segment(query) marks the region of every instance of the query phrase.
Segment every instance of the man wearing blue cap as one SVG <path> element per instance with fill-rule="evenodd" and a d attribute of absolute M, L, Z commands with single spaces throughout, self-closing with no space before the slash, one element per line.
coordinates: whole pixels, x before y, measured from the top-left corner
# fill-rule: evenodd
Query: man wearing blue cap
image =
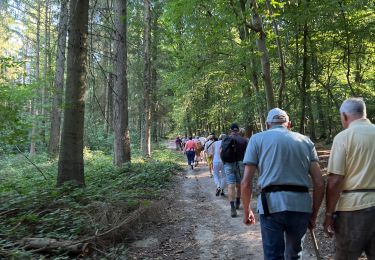
<path fill-rule="evenodd" d="M 260 220 L 264 255 L 264 259 L 299 259 L 302 251 L 302 239 L 308 228 L 314 228 L 319 208 L 324 196 L 324 182 L 318 162 L 318 157 L 313 142 L 307 137 L 295 132 L 290 131 L 291 124 L 286 112 L 277 107 L 269 111 L 266 122 L 268 130 L 252 136 L 247 147 L 243 162 L 245 166 L 245 171 L 241 186 L 244 209 L 244 224 L 250 225 L 255 223 L 255 218 L 250 206 L 250 202 L 252 195 L 252 179 L 257 170 L 259 174 L 258 184 L 262 190 L 257 204 Z M 309 192 L 311 179 L 314 188 L 312 200 Z"/>

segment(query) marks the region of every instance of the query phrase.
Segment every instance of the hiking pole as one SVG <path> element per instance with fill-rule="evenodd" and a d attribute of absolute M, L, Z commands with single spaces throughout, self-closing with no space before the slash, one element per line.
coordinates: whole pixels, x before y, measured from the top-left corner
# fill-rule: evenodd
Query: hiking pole
<path fill-rule="evenodd" d="M 318 245 L 315 234 L 313 229 L 310 229 L 310 233 L 313 243 L 316 256 L 317 260 L 321 260 L 320 254 L 319 251 Z"/>

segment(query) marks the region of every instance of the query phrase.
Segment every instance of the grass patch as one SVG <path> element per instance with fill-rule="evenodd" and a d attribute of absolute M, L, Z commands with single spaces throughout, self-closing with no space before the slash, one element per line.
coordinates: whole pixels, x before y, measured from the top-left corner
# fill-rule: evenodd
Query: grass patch
<path fill-rule="evenodd" d="M 138 209 L 140 205 L 145 207 L 155 200 L 163 199 L 163 191 L 169 187 L 173 181 L 175 174 L 182 170 L 178 162 L 182 160 L 182 156 L 159 146 L 153 154 L 153 158 L 145 161 L 140 157 L 134 157 L 131 164 L 126 164 L 120 168 L 112 166 L 112 157 L 101 152 L 84 150 L 86 188 L 74 188 L 67 186 L 56 188 L 57 168 L 57 161 L 48 159 L 47 155 L 39 155 L 32 158 L 33 162 L 42 170 L 47 179 L 21 155 L 12 155 L 0 161 L 0 258 L 23 258 L 29 256 L 28 252 L 21 250 L 17 243 L 21 239 L 25 237 L 34 237 L 76 240 L 106 231 L 117 224 L 131 212 Z"/>

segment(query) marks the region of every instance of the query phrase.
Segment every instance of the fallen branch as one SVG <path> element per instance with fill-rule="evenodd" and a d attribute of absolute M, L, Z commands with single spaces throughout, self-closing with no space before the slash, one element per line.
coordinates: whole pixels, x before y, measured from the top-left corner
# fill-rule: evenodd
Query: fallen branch
<path fill-rule="evenodd" d="M 4 216 L 13 214 L 19 211 L 21 209 L 17 208 L 13 208 L 15 209 L 11 209 L 6 211 L 0 212 L 0 216 Z"/>
<path fill-rule="evenodd" d="M 55 239 L 43 238 L 23 238 L 21 241 L 21 245 L 23 246 L 25 250 L 34 249 L 36 249 L 31 251 L 33 252 L 31 253 L 45 252 L 49 252 L 56 249 L 62 249 L 74 254 L 81 254 L 88 255 L 91 251 L 91 244 L 89 243 L 72 243 L 72 241 L 68 241 L 62 240 L 59 241 Z"/>

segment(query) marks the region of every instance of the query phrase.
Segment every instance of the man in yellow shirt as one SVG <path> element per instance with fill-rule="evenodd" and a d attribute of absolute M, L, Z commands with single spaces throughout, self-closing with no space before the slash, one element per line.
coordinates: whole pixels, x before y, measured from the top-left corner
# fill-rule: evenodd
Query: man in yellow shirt
<path fill-rule="evenodd" d="M 335 234 L 335 259 L 358 259 L 364 250 L 368 259 L 375 259 L 375 226 L 373 222 L 375 219 L 375 126 L 367 119 L 365 102 L 360 98 L 349 98 L 343 102 L 340 108 L 340 113 L 342 125 L 345 129 L 337 135 L 334 139 L 330 156 L 327 170 L 329 174 L 326 193 L 326 214 L 324 224 L 324 231 L 331 236 Z"/>

